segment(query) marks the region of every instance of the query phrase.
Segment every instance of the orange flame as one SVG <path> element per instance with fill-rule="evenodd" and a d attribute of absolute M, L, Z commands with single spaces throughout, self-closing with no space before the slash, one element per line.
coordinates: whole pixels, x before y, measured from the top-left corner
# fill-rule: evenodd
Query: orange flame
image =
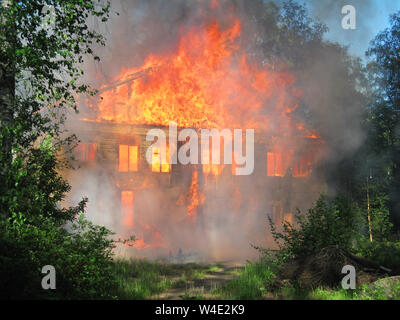
<path fill-rule="evenodd" d="M 123 222 L 126 227 L 133 227 L 133 214 L 134 196 L 132 191 L 122 191 L 121 194 L 122 213 L 123 217 Z"/>
<path fill-rule="evenodd" d="M 215 20 L 205 20 L 201 25 L 192 27 L 189 31 L 181 30 L 176 51 L 163 55 L 149 55 L 142 66 L 138 68 L 123 69 L 115 81 L 118 85 L 102 85 L 102 99 L 96 104 L 98 121 L 105 120 L 120 123 L 159 125 L 168 126 L 170 121 L 175 121 L 180 127 L 243 128 L 249 128 L 267 130 L 279 130 L 283 135 L 288 135 L 294 130 L 307 132 L 304 125 L 290 116 L 297 107 L 297 100 L 301 93 L 292 87 L 295 79 L 289 74 L 276 72 L 267 66 L 250 63 L 246 53 L 241 52 L 239 44 L 242 23 L 237 19 L 232 19 L 230 27 L 223 29 Z"/>
<path fill-rule="evenodd" d="M 190 195 L 189 200 L 190 202 L 187 208 L 188 212 L 188 216 L 195 217 L 197 213 L 197 208 L 204 203 L 204 195 L 200 192 L 199 188 L 198 177 L 198 173 L 197 171 L 193 171 L 192 180 L 189 192 Z"/>
<path fill-rule="evenodd" d="M 198 212 L 198 208 L 203 204 L 205 200 L 205 196 L 201 191 L 199 186 L 198 175 L 198 171 L 193 171 L 191 184 L 188 192 L 180 196 L 176 204 L 179 205 L 183 205 L 188 204 L 186 205 L 187 211 L 187 216 L 194 220 L 195 220 Z"/>

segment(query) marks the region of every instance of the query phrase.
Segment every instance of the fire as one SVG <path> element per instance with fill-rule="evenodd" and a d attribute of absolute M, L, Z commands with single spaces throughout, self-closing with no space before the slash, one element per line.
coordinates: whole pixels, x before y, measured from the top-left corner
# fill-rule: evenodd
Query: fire
<path fill-rule="evenodd" d="M 198 177 L 198 173 L 197 171 L 193 171 L 192 180 L 189 192 L 190 197 L 189 198 L 190 203 L 189 204 L 187 208 L 188 212 L 188 216 L 195 217 L 197 213 L 197 208 L 204 203 L 204 195 L 200 192 L 199 188 Z"/>
<path fill-rule="evenodd" d="M 112 84 L 105 84 L 100 88 L 102 99 L 96 104 L 97 121 L 105 120 L 120 123 L 159 125 L 168 126 L 170 121 L 175 121 L 180 127 L 207 128 L 248 128 L 277 131 L 288 136 L 295 131 L 311 136 L 303 124 L 291 116 L 297 105 L 296 101 L 302 93 L 293 88 L 294 78 L 290 74 L 273 71 L 270 67 L 250 62 L 251 58 L 239 47 L 242 25 L 239 19 L 233 18 L 229 26 L 223 28 L 214 20 L 206 19 L 199 25 L 194 26 L 188 30 L 181 30 L 175 51 L 164 55 L 149 55 L 142 66 L 128 69 L 124 68 Z M 219 4 L 215 0 L 214 7 Z"/>
<path fill-rule="evenodd" d="M 162 237 L 159 232 L 154 230 L 150 227 L 149 226 L 145 226 L 144 230 L 146 230 L 144 234 L 143 231 L 140 236 L 133 242 L 129 243 L 129 246 L 137 249 L 141 250 L 149 248 L 161 247 L 163 248 L 167 247 L 163 241 Z M 151 243 L 146 242 L 144 238 L 145 238 L 145 233 L 149 233 L 151 239 Z"/>
<path fill-rule="evenodd" d="M 133 209 L 134 199 L 133 192 L 131 191 L 123 191 L 122 190 L 121 195 L 122 213 L 124 225 L 130 228 L 133 227 Z"/>
<path fill-rule="evenodd" d="M 187 211 L 187 216 L 196 221 L 196 216 L 198 212 L 198 208 L 203 204 L 205 200 L 205 196 L 201 191 L 199 186 L 198 171 L 192 171 L 192 179 L 191 184 L 189 190 L 186 194 L 182 194 L 177 201 L 177 205 L 186 205 Z"/>
<path fill-rule="evenodd" d="M 312 171 L 311 167 L 315 156 L 315 154 L 309 153 L 300 157 L 294 157 L 294 150 L 285 151 L 281 148 L 275 148 L 280 151 L 274 152 L 267 152 L 267 176 L 271 177 L 273 176 L 282 177 L 286 175 L 288 169 L 291 169 L 291 173 L 293 177 L 307 177 Z"/>

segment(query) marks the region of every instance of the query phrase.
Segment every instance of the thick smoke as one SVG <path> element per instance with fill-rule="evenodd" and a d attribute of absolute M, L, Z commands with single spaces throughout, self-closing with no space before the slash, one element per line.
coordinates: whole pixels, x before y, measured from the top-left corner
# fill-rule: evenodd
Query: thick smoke
<path fill-rule="evenodd" d="M 264 199 L 281 198 L 285 208 L 297 207 L 305 209 L 314 201 L 319 192 L 324 191 L 324 183 L 316 164 L 310 183 L 312 190 L 306 190 L 299 184 L 293 184 L 285 177 L 269 187 L 259 190 L 266 174 L 246 177 L 234 184 L 221 178 L 217 183 L 204 185 L 204 195 L 206 199 L 213 198 L 213 202 L 203 206 L 200 219 L 195 227 L 186 228 L 188 222 L 176 217 L 184 217 L 186 208 L 182 206 L 182 212 L 167 212 L 165 203 L 177 196 L 175 188 L 144 188 L 135 193 L 135 210 L 145 213 L 141 221 L 150 227 L 137 236 L 143 238 L 161 234 L 163 238 L 163 245 L 149 253 L 129 248 L 120 248 L 122 254 L 141 256 L 164 254 L 170 250 L 174 255 L 180 247 L 186 252 L 198 252 L 208 259 L 244 259 L 255 256 L 257 252 L 249 244 L 265 244 L 265 240 L 272 240 L 268 233 L 267 214 L 273 214 L 272 205 L 265 205 Z M 208 12 L 213 1 L 161 0 L 112 0 L 112 12 L 118 12 L 119 16 L 114 15 L 106 25 L 96 26 L 107 36 L 107 46 L 97 50 L 101 59 L 101 63 L 87 64 L 86 68 L 88 80 L 96 87 L 109 83 L 125 68 L 139 67 L 149 54 L 164 54 L 176 49 L 178 33 L 198 23 L 201 16 Z M 344 82 L 348 72 L 343 65 L 346 54 L 333 45 L 309 51 L 307 71 L 295 72 L 296 81 L 295 86 L 303 92 L 301 100 L 311 125 L 318 130 L 325 144 L 316 158 L 317 164 L 336 163 L 356 150 L 363 141 L 364 135 L 360 125 L 362 101 L 358 92 L 348 88 L 352 85 Z M 120 218 L 119 205 L 120 195 L 114 192 L 115 182 L 99 168 L 89 171 L 78 171 L 67 178 L 72 185 L 71 201 L 76 202 L 83 196 L 89 197 L 88 215 L 94 222 L 105 225 L 122 237 L 129 235 Z M 210 13 L 224 23 L 229 12 L 227 8 L 231 6 L 244 24 L 241 45 L 251 52 L 253 47 L 255 58 L 259 55 L 258 37 L 269 32 L 258 25 L 254 17 L 263 5 L 262 1 L 228 1 Z M 315 0 L 314 13 L 328 9 Z M 265 162 L 265 154 L 256 154 L 256 162 Z M 81 108 L 80 116 L 86 117 L 92 110 Z M 88 132 L 83 137 L 77 129 L 78 138 L 88 138 Z M 186 175 L 190 184 L 191 170 Z M 200 180 L 201 187 L 206 181 Z M 301 150 L 302 144 L 295 147 Z M 292 140 L 286 144 L 295 144 Z"/>

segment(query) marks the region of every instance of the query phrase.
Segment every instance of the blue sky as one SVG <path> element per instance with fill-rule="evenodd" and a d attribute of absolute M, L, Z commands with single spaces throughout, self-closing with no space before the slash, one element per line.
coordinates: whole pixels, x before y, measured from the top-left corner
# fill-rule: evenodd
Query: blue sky
<path fill-rule="evenodd" d="M 389 15 L 400 11 L 400 0 L 298 0 L 298 2 L 306 4 L 309 8 L 312 15 L 318 18 L 327 25 L 330 30 L 326 36 L 326 39 L 337 42 L 349 46 L 349 50 L 352 54 L 364 57 L 364 53 L 368 48 L 370 41 L 381 31 L 390 26 L 389 21 Z M 356 10 L 356 30 L 344 30 L 341 26 L 341 20 L 343 16 L 341 12 L 342 5 L 353 5 Z"/>

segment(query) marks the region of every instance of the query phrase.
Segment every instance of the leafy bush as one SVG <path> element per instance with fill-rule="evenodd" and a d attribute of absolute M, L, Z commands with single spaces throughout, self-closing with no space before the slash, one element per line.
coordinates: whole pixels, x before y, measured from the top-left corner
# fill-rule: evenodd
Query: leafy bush
<path fill-rule="evenodd" d="M 57 172 L 56 149 L 49 138 L 44 138 L 38 146 L 30 149 L 28 153 L 17 152 L 10 166 L 5 166 L 7 178 L 0 187 L 0 282 L 2 289 L 1 296 L 6 299 L 34 298 L 111 298 L 109 293 L 116 282 L 111 271 L 113 242 L 110 237 L 112 233 L 104 227 L 94 225 L 85 219 L 83 215 L 86 203 L 85 198 L 75 207 L 62 208 L 59 204 L 71 187 Z M 53 265 L 56 270 L 56 290 L 43 290 L 41 286 L 41 268 L 46 265 Z"/>
<path fill-rule="evenodd" d="M 111 268 L 111 254 L 113 246 L 109 231 L 103 227 L 93 225 L 82 217 L 77 218 L 84 210 L 86 201 L 82 200 L 77 206 L 64 208 L 60 206 L 71 186 L 59 175 L 61 160 L 55 155 L 63 147 L 71 148 L 74 136 L 67 137 L 62 125 L 70 107 L 77 111 L 75 98 L 79 95 L 95 93 L 79 79 L 83 74 L 81 67 L 85 57 L 90 56 L 98 60 L 93 51 L 93 44 L 104 44 L 104 37 L 86 23 L 88 16 L 96 17 L 105 22 L 109 16 L 110 1 L 106 1 L 100 9 L 93 1 L 77 1 L 31 0 L 2 2 L 0 13 L 0 51 L 2 71 L 0 75 L 0 236 L 0 277 L 1 297 L 10 299 L 27 298 L 106 298 L 110 289 L 114 284 Z M 41 285 L 41 270 L 44 265 L 53 265 L 56 270 L 56 290 L 42 290 Z M 49 32 L 44 30 L 40 12 L 44 5 L 55 9 L 54 24 Z"/>
<path fill-rule="evenodd" d="M 72 299 L 113 298 L 109 293 L 115 290 L 116 283 L 112 268 L 113 264 L 112 257 L 113 242 L 110 238 L 110 231 L 103 227 L 94 225 L 82 216 L 68 226 L 69 230 L 59 225 L 53 218 L 43 218 L 41 225 L 37 226 L 27 223 L 27 219 L 20 215 L 0 222 L 1 235 L 0 258 L 0 269 L 1 275 L 0 282 L 2 299 Z M 41 280 L 43 276 L 41 270 L 44 265 L 51 265 L 55 267 L 56 273 L 56 290 L 43 290 L 41 286 Z"/>
<path fill-rule="evenodd" d="M 381 191 L 375 189 L 379 188 L 373 185 L 371 188 L 370 196 L 371 195 L 370 207 L 371 225 L 373 240 L 382 241 L 393 240 L 394 230 L 393 225 L 390 219 L 389 200 L 389 196 Z"/>
<path fill-rule="evenodd" d="M 299 257 L 318 252 L 322 248 L 332 245 L 336 245 L 344 249 L 352 250 L 355 243 L 361 237 L 362 227 L 360 211 L 355 203 L 348 199 L 339 197 L 334 200 L 329 200 L 322 194 L 315 204 L 313 208 L 309 209 L 304 215 L 298 210 L 295 219 L 297 226 L 286 221 L 283 225 L 283 229 L 280 233 L 275 225 L 269 217 L 269 219 L 272 235 L 279 246 L 282 255 Z"/>
<path fill-rule="evenodd" d="M 358 254 L 383 266 L 396 270 L 400 271 L 400 241 L 393 242 L 387 241 L 374 241 L 371 243 L 366 239 L 360 242 L 358 248 Z"/>

